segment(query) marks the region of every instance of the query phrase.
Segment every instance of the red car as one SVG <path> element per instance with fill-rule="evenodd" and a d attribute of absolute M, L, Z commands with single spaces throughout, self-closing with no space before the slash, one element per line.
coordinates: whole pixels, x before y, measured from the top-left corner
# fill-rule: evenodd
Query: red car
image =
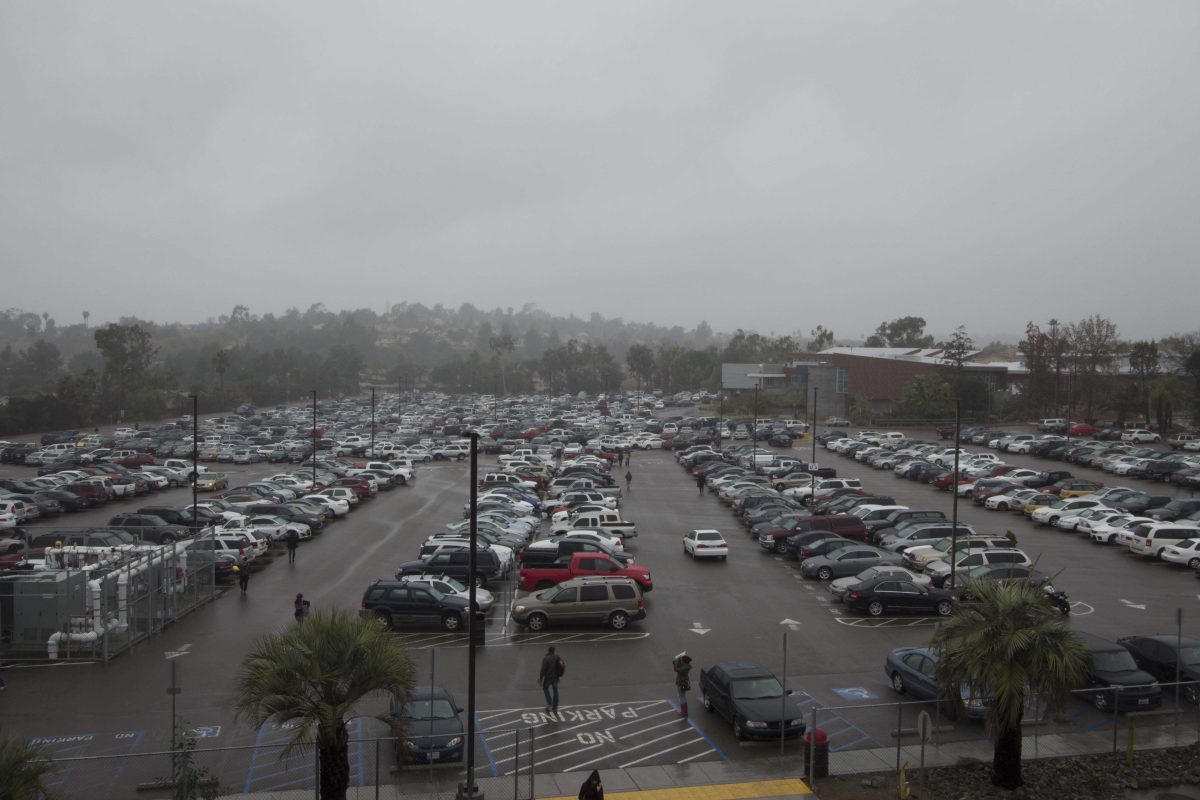
<path fill-rule="evenodd" d="M 1084 423 L 1077 423 L 1072 424 L 1069 430 L 1069 435 L 1076 437 L 1093 436 L 1102 430 L 1095 426 Z"/>

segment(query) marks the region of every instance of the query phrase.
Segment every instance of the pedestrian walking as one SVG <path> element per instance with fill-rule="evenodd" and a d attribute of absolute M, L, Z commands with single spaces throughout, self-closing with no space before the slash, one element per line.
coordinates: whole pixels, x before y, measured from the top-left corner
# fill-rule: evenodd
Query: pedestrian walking
<path fill-rule="evenodd" d="M 296 552 L 298 547 L 299 537 L 295 530 L 289 530 L 286 536 L 286 543 L 290 564 L 294 564 L 296 559 Z"/>
<path fill-rule="evenodd" d="M 600 776 L 597 770 L 593 770 L 589 776 L 581 786 L 578 796 L 578 800 L 603 800 L 604 794 Z"/>
<path fill-rule="evenodd" d="M 631 461 L 633 449 L 632 447 L 627 447 L 625 450 L 625 459 L 627 466 Z"/>
<path fill-rule="evenodd" d="M 698 488 L 698 494 L 703 495 L 705 488 L 705 479 L 703 474 L 697 476 L 696 481 Z"/>
<path fill-rule="evenodd" d="M 545 710 L 554 713 L 558 712 L 559 698 L 559 682 L 565 671 L 565 663 L 562 658 L 557 655 L 554 647 L 550 646 L 542 661 L 538 677 L 538 681 L 542 686 L 546 703 Z"/>
<path fill-rule="evenodd" d="M 241 593 L 244 595 L 247 591 L 249 580 L 249 570 L 245 567 L 234 566 L 234 570 L 238 572 L 238 577 Z"/>
<path fill-rule="evenodd" d="M 297 623 L 301 622 L 311 611 L 311 603 L 303 597 L 302 593 L 297 593 L 294 603 L 294 616 Z"/>
<path fill-rule="evenodd" d="M 679 709 L 679 715 L 686 719 L 688 715 L 687 692 L 690 688 L 691 657 L 684 651 L 674 657 L 672 663 L 675 674 L 675 685 L 678 691 Z"/>
<path fill-rule="evenodd" d="M 626 489 L 627 493 L 631 491 L 631 485 L 633 477 L 632 472 L 628 469 L 625 475 Z"/>

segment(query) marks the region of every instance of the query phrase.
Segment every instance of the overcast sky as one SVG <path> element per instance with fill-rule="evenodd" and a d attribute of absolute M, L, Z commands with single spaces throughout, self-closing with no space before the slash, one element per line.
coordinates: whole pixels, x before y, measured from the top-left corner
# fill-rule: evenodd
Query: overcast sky
<path fill-rule="evenodd" d="M 328 308 L 384 308 L 387 302 L 539 308 L 669 324 L 788 333 L 822 324 L 846 338 L 869 334 L 880 321 L 913 313 L 942 335 L 961 322 L 978 338 L 1020 337 L 1026 321 L 1105 314 L 1130 338 L 1196 330 L 1200 272 L 1200 2 L 1031 2 L 542 2 L 62 2 L 3 0 L 0 4 L 0 261 L 5 306 L 50 313 L 62 323 L 134 315 L 163 322 L 203 320 L 243 303 L 258 314 L 324 302 Z"/>

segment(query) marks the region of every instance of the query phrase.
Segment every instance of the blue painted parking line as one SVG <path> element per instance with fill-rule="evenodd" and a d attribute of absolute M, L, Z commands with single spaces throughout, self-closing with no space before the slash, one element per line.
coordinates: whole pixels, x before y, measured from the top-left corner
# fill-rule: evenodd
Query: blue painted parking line
<path fill-rule="evenodd" d="M 836 752 L 848 749 L 868 743 L 881 748 L 885 744 L 873 737 L 849 719 L 836 711 L 832 711 L 828 707 L 806 691 L 798 690 L 793 694 L 793 698 L 806 713 L 806 719 L 813 708 L 820 712 L 819 719 L 821 729 L 825 730 L 830 743 L 830 752 Z M 835 727 L 836 723 L 829 722 L 831 717 L 844 727 Z"/>
<path fill-rule="evenodd" d="M 315 758 L 312 750 L 294 754 L 282 759 L 281 754 L 291 736 L 289 729 L 276 725 L 268 724 L 261 727 L 257 734 L 250 766 L 247 772 L 243 793 L 278 791 L 291 788 L 310 788 L 315 782 Z M 361 740 L 365 734 L 362 719 L 353 719 L 350 726 L 349 763 L 352 786 L 365 786 L 366 778 L 364 749 Z"/>
<path fill-rule="evenodd" d="M 111 734 L 76 734 L 32 737 L 28 743 L 37 747 L 52 760 L 65 759 L 57 763 L 47 785 L 52 788 L 67 783 L 68 776 L 77 771 L 85 769 L 94 772 L 105 769 L 103 760 L 90 762 L 64 761 L 71 758 L 117 756 L 133 752 L 140 743 L 144 735 L 143 730 Z M 129 761 L 121 759 L 105 777 L 102 772 L 88 779 L 93 784 L 106 783 L 111 788 L 124 772 Z"/>

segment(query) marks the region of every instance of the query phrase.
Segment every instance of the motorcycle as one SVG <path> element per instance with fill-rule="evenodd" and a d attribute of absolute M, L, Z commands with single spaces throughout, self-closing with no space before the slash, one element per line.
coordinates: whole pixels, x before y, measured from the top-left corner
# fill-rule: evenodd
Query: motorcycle
<path fill-rule="evenodd" d="M 1058 609 L 1064 615 L 1069 615 L 1071 610 L 1071 603 L 1068 596 L 1065 592 L 1056 589 L 1048 584 L 1045 588 L 1046 594 L 1052 605 Z"/>

